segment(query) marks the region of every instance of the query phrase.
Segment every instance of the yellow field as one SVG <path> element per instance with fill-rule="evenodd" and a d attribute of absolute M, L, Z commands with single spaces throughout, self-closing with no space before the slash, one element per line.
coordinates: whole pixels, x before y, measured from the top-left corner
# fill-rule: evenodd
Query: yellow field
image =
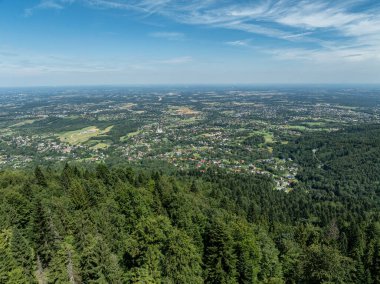
<path fill-rule="evenodd" d="M 198 115 L 201 113 L 198 111 L 192 110 L 191 108 L 187 107 L 170 107 L 170 111 L 172 114 L 179 115 L 189 115 L 187 116 L 194 115 Z"/>
<path fill-rule="evenodd" d="M 58 135 L 61 141 L 64 142 L 74 145 L 82 144 L 82 143 L 86 142 L 93 137 L 96 137 L 107 133 L 111 130 L 113 126 L 110 126 L 103 130 L 98 129 L 96 126 L 90 126 L 79 130 L 66 132 Z"/>
<path fill-rule="evenodd" d="M 121 109 L 122 109 L 126 110 L 131 108 L 137 105 L 134 103 L 124 103 L 126 104 L 122 104 L 118 107 Z"/>

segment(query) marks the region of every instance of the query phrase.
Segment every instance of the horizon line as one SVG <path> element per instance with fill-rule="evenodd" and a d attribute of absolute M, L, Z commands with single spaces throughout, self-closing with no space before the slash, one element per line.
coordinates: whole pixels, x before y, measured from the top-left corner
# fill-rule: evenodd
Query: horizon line
<path fill-rule="evenodd" d="M 115 84 L 77 84 L 69 85 L 71 84 L 53 85 L 44 85 L 10 86 L 0 86 L 0 89 L 14 89 L 21 88 L 19 89 L 36 88 L 78 88 L 93 87 L 91 88 L 100 87 L 240 87 L 238 86 L 247 87 L 257 87 L 284 86 L 347 86 L 380 86 L 380 82 L 378 83 L 137 83 Z"/>

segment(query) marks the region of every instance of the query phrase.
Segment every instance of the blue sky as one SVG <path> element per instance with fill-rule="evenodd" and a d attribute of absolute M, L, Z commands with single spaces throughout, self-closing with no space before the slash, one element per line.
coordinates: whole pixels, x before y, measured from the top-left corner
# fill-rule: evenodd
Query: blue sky
<path fill-rule="evenodd" d="M 220 84 L 323 83 L 380 83 L 380 0 L 346 0 L 342 1 L 312 0 L 258 0 L 252 1 L 224 0 L 36 0 L 0 0 L 0 86 L 128 84 Z"/>

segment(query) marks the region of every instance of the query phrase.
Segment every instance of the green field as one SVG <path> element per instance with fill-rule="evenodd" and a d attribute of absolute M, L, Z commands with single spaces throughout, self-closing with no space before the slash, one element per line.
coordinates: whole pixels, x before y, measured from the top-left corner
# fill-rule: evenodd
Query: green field
<path fill-rule="evenodd" d="M 17 123 L 10 126 L 8 127 L 19 127 L 30 124 L 34 123 L 34 122 L 38 120 L 28 119 L 30 120 L 25 120 Z"/>
<path fill-rule="evenodd" d="M 139 130 L 137 131 L 128 133 L 127 135 L 120 137 L 120 141 L 123 142 L 124 142 L 133 137 L 138 135 L 143 131 Z"/>
<path fill-rule="evenodd" d="M 313 122 L 306 122 L 302 124 L 306 124 L 304 125 L 311 127 L 322 127 L 326 125 L 324 122 L 320 122 L 317 121 Z"/>
<path fill-rule="evenodd" d="M 99 143 L 91 147 L 91 149 L 97 150 L 102 149 L 107 149 L 110 145 L 106 143 L 102 142 L 100 143 Z"/>
<path fill-rule="evenodd" d="M 263 136 L 265 142 L 263 143 L 268 144 L 275 142 L 274 141 L 274 137 L 273 133 L 263 130 L 258 130 L 260 131 L 255 131 L 251 133 L 255 135 L 259 135 Z"/>
<path fill-rule="evenodd" d="M 288 128 L 286 129 L 300 131 L 305 131 L 309 129 L 305 126 L 299 125 L 288 125 L 284 127 Z"/>
<path fill-rule="evenodd" d="M 88 127 L 73 131 L 65 132 L 58 135 L 59 139 L 63 142 L 64 142 L 68 143 L 72 145 L 77 145 L 82 144 L 86 142 L 90 139 L 94 137 L 99 137 L 97 136 L 103 135 L 107 133 L 111 130 L 113 126 L 108 127 L 103 130 L 101 130 L 95 126 L 91 126 L 89 127 Z"/>

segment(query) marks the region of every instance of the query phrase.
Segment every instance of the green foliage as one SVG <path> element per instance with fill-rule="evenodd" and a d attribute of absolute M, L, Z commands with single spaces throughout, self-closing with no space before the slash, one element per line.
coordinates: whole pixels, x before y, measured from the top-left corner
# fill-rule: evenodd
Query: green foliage
<path fill-rule="evenodd" d="M 273 183 L 270 177 L 228 173 L 210 170 L 201 175 L 195 172 L 179 173 L 170 176 L 160 172 L 151 173 L 123 167 L 111 168 L 101 164 L 94 169 L 74 167 L 67 164 L 60 170 L 47 170 L 37 167 L 35 172 L 9 171 L 0 172 L 0 283 L 235 283 L 359 283 L 372 284 L 380 282 L 380 232 L 379 213 L 376 206 L 377 199 L 368 200 L 358 190 L 358 198 L 354 198 L 356 192 L 352 187 L 348 195 L 341 199 L 326 189 L 308 189 L 309 181 L 301 182 L 289 193 L 273 190 Z"/>
<path fill-rule="evenodd" d="M 254 231 L 250 225 L 244 222 L 240 221 L 233 224 L 233 232 L 234 248 L 234 252 L 236 256 L 236 266 L 238 283 L 257 283 L 258 279 L 257 275 L 260 270 L 261 251 Z"/>
<path fill-rule="evenodd" d="M 158 283 L 202 283 L 201 257 L 192 243 L 190 238 L 184 233 L 170 225 L 170 221 L 165 217 L 152 217 L 144 218 L 137 224 L 135 232 L 131 236 L 126 242 L 124 259 L 125 265 L 130 270 L 129 277 L 134 282 L 148 281 L 145 279 L 153 279 Z"/>
<path fill-rule="evenodd" d="M 330 247 L 329 246 L 313 244 L 306 251 L 304 267 L 304 278 L 307 283 L 354 283 L 351 279 L 351 274 L 354 269 L 352 260 L 346 257 L 342 256 L 338 250 Z"/>
<path fill-rule="evenodd" d="M 205 276 L 205 283 L 236 283 L 236 258 L 233 252 L 233 241 L 227 226 L 218 220 L 213 220 L 206 228 L 204 242 L 204 254 Z"/>
<path fill-rule="evenodd" d="M 86 237 L 86 241 L 84 249 L 83 249 L 80 261 L 80 270 L 82 277 L 83 283 L 122 283 L 122 272 L 119 266 L 117 257 L 112 253 L 106 242 L 105 243 L 101 236 L 96 236 L 88 235 Z"/>
<path fill-rule="evenodd" d="M 275 246 L 272 239 L 263 231 L 259 230 L 258 235 L 258 239 L 260 246 L 261 253 L 261 257 L 259 263 L 260 271 L 258 275 L 259 280 L 263 281 L 265 283 L 282 283 L 281 278 L 282 280 L 282 268 L 281 264 L 279 260 L 279 251 Z"/>
<path fill-rule="evenodd" d="M 4 230 L 0 232 L 0 283 L 10 284 L 14 283 L 27 284 L 31 280 L 25 272 L 30 265 L 30 263 L 19 254 L 18 248 L 15 248 L 15 242 L 14 235 L 11 230 Z M 29 275 L 31 271 L 26 271 Z M 26 267 L 24 268 L 23 263 Z M 27 250 L 25 253 L 29 252 Z"/>
<path fill-rule="evenodd" d="M 35 169 L 35 173 L 36 183 L 41 186 L 45 187 L 47 186 L 47 182 L 46 181 L 45 176 L 42 171 L 40 167 L 38 165 Z"/>
<path fill-rule="evenodd" d="M 67 236 L 64 240 L 59 243 L 58 248 L 53 257 L 50 263 L 49 268 L 49 282 L 54 283 L 80 283 L 79 268 L 79 258 L 78 254 L 75 250 L 74 243 L 74 238 L 71 236 Z"/>

